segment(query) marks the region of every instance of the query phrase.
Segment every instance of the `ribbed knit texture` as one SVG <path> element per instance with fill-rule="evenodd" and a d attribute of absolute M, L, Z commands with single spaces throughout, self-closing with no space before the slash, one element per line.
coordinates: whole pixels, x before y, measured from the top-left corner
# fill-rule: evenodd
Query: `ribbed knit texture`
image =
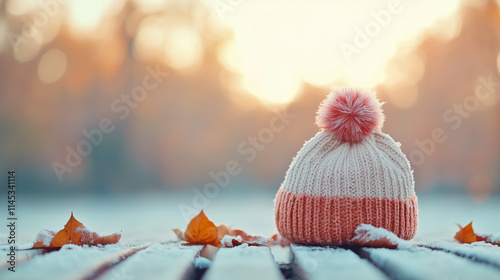
<path fill-rule="evenodd" d="M 275 204 L 275 217 L 278 230 L 282 236 L 293 242 L 316 244 L 345 244 L 353 237 L 355 228 L 363 223 L 385 228 L 403 239 L 412 239 L 416 234 L 418 222 L 417 198 L 414 191 L 413 173 L 408 161 L 396 142 L 388 135 L 379 130 L 357 143 L 346 142 L 335 139 L 331 133 L 319 132 L 304 145 L 292 162 L 281 187 L 277 194 Z"/>

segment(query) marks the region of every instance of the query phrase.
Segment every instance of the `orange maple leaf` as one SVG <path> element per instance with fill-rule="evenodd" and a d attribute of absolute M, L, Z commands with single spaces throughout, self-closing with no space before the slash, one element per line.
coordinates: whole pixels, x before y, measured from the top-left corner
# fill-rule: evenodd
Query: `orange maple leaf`
<path fill-rule="evenodd" d="M 186 241 L 192 244 L 210 244 L 216 246 L 221 246 L 218 237 L 218 232 L 217 228 L 213 222 L 208 219 L 202 209 L 199 214 L 192 219 L 188 225 L 184 235 Z"/>
<path fill-rule="evenodd" d="M 238 235 L 239 236 L 231 236 L 227 235 L 222 239 L 220 241 L 223 247 L 227 247 L 230 248 L 244 244 L 246 244 L 249 246 L 266 246 L 271 244 L 268 244 L 268 239 L 264 238 L 260 239 L 261 240 L 250 241 L 242 239 L 242 237 Z"/>
<path fill-rule="evenodd" d="M 207 244 L 219 247 L 225 246 L 226 247 L 234 247 L 245 243 L 251 246 L 259 246 L 266 245 L 268 239 L 261 236 L 248 234 L 241 230 L 232 228 L 224 224 L 217 226 L 207 218 L 202 209 L 199 214 L 192 219 L 188 225 L 186 230 L 184 233 L 179 229 L 172 229 L 179 239 L 179 240 L 186 241 L 191 244 Z M 220 243 L 223 238 L 224 240 L 224 244 Z"/>
<path fill-rule="evenodd" d="M 472 227 L 472 222 L 471 222 L 463 228 L 461 225 L 457 224 L 460 229 L 455 235 L 454 238 L 461 243 L 469 243 L 478 242 L 477 237 Z"/>
<path fill-rule="evenodd" d="M 357 247 L 361 247 L 382 248 L 395 249 L 399 246 L 396 244 L 386 237 L 382 237 L 374 238 L 371 237 L 368 232 L 364 232 L 357 235 L 347 243 L 351 246 Z"/>
<path fill-rule="evenodd" d="M 226 235 L 232 237 L 232 246 L 238 246 L 245 243 L 251 246 L 259 246 L 267 244 L 268 239 L 261 236 L 249 234 L 242 230 L 238 229 L 234 229 L 224 224 L 220 224 L 222 225 L 217 226 L 218 232 L 218 237 L 221 241 Z M 226 242 L 225 244 L 230 244 Z"/>
<path fill-rule="evenodd" d="M 32 248 L 46 248 L 44 247 L 58 248 L 66 244 L 85 245 L 103 245 L 116 243 L 121 239 L 121 234 L 117 233 L 106 236 L 101 236 L 96 233 L 89 230 L 80 222 L 74 218 L 73 213 L 71 213 L 71 216 L 64 228 L 56 233 L 47 230 L 41 234 L 39 234 Z M 46 245 L 47 241 L 43 240 L 52 236 L 52 238 L 49 245 Z"/>
<path fill-rule="evenodd" d="M 274 233 L 269 239 L 267 243 L 269 245 L 280 245 L 283 247 L 285 247 L 290 246 L 291 242 L 287 239 L 283 238 L 279 233 Z"/>
<path fill-rule="evenodd" d="M 230 235 L 234 235 L 233 232 L 233 230 L 228 226 L 224 224 L 219 224 L 221 225 L 217 226 L 218 234 L 218 239 L 220 240 L 225 237 L 223 236 Z"/>
<path fill-rule="evenodd" d="M 181 240 L 186 241 L 184 234 L 181 229 L 175 228 L 177 229 L 173 229 L 174 233 L 176 234 L 180 241 Z"/>
<path fill-rule="evenodd" d="M 482 241 L 495 245 L 500 246 L 500 242 L 493 240 L 492 239 L 490 235 L 479 235 L 475 233 L 472 226 L 472 222 L 470 222 L 467 226 L 463 227 L 461 225 L 457 224 L 459 226 L 460 230 L 456 233 L 454 237 L 458 242 L 463 243 L 470 243 Z"/>
<path fill-rule="evenodd" d="M 32 248 L 41 248 L 48 247 L 50 246 L 50 242 L 52 239 L 56 234 L 56 232 L 48 230 L 43 230 L 41 231 L 40 231 L 36 238 L 35 242 Z"/>

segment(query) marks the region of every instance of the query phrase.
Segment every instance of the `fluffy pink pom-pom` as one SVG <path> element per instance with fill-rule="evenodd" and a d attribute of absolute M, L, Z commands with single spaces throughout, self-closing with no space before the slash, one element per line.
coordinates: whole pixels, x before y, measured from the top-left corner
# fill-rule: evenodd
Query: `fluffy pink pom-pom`
<path fill-rule="evenodd" d="M 343 141 L 356 142 L 360 142 L 368 135 L 381 128 L 384 120 L 384 116 L 381 108 L 381 104 L 372 91 L 366 89 L 362 89 L 346 87 L 335 87 L 332 91 L 322 102 L 319 107 L 316 117 L 316 123 L 320 129 L 334 134 L 339 139 Z"/>

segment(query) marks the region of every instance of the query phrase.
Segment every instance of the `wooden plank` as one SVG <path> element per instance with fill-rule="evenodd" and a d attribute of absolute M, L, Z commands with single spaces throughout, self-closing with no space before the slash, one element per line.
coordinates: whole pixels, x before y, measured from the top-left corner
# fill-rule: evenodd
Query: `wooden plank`
<path fill-rule="evenodd" d="M 194 269 L 194 260 L 202 248 L 202 246 L 181 246 L 177 244 L 154 244 L 128 258 L 105 273 L 100 279 L 106 280 L 137 279 L 156 279 L 175 280 L 182 279 Z"/>
<path fill-rule="evenodd" d="M 108 259 L 114 255 L 128 249 L 121 244 L 115 244 L 102 247 L 83 247 L 75 245 L 65 245 L 61 250 L 52 252 L 42 255 L 33 256 L 30 260 L 23 262 L 16 266 L 15 274 L 7 270 L 0 271 L 0 279 L 35 279 L 42 280 L 47 279 L 51 280 L 56 279 L 79 279 Z"/>
<path fill-rule="evenodd" d="M 359 257 L 358 255 L 348 249 L 339 248 L 308 246 L 292 245 L 293 270 L 295 275 L 298 279 L 323 280 L 336 279 L 388 279 L 385 275 L 368 261 Z"/>
<path fill-rule="evenodd" d="M 252 279 L 250 280 L 259 279 L 279 280 L 284 279 L 277 264 L 275 262 L 268 247 L 249 247 L 239 246 L 234 248 L 221 248 L 217 253 L 211 266 L 207 271 L 202 279 L 207 280 L 215 280 Z"/>
<path fill-rule="evenodd" d="M 20 265 L 20 264 L 28 261 L 32 258 L 38 255 L 40 255 L 40 250 L 34 250 L 23 249 L 15 251 L 15 261 L 16 267 Z M 11 266 L 8 262 L 11 258 L 6 254 L 10 253 L 10 245 L 2 245 L 4 246 L 0 246 L 0 271 L 5 270 L 3 269 L 7 270 Z"/>
<path fill-rule="evenodd" d="M 500 270 L 482 263 L 477 263 L 461 257 L 441 251 L 436 251 L 425 248 L 414 247 L 408 250 L 392 250 L 383 248 L 379 249 L 367 248 L 360 250 L 361 255 L 367 258 L 374 264 L 385 272 L 389 276 L 394 279 L 454 279 L 458 280 L 463 279 L 500 279 Z"/>
<path fill-rule="evenodd" d="M 423 246 L 428 248 L 436 250 L 440 250 L 458 255 L 459 256 L 471 259 L 471 260 L 487 264 L 492 265 L 500 269 L 500 247 L 490 244 L 481 242 L 472 244 L 460 244 L 448 242 L 434 242 Z"/>
<path fill-rule="evenodd" d="M 93 268 L 88 272 L 80 279 L 84 280 L 93 280 L 97 279 L 120 263 L 124 261 L 136 253 L 140 251 L 145 249 L 151 245 L 147 244 L 139 247 L 130 248 L 118 253 L 111 256 L 96 267 Z"/>

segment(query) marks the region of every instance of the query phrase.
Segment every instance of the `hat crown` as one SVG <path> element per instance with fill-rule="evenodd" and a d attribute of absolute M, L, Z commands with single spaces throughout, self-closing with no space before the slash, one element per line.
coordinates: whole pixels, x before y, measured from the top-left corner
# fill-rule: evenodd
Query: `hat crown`
<path fill-rule="evenodd" d="M 411 197 L 415 194 L 413 175 L 409 162 L 395 141 L 388 135 L 380 131 L 376 131 L 361 142 L 354 144 L 336 139 L 334 135 L 326 132 L 318 132 L 311 140 L 307 142 L 294 159 L 286 175 L 283 185 L 284 190 L 290 191 L 296 194 L 304 194 L 312 196 L 339 197 L 366 197 L 393 198 L 402 199 Z"/>

